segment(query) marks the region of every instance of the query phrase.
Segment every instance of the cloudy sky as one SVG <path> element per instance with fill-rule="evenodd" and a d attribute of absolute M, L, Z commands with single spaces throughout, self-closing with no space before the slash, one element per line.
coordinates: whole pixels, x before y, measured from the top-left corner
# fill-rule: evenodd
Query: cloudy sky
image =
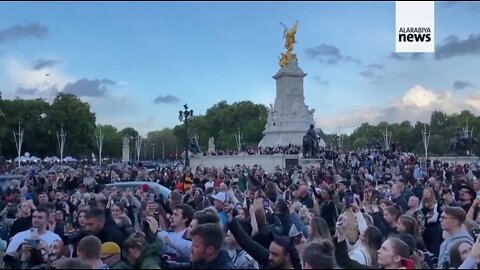
<path fill-rule="evenodd" d="M 452 113 L 466 108 L 480 115 L 480 2 L 436 2 L 435 13 L 435 38 L 436 52 L 428 54 L 395 54 L 395 2 L 370 3 L 257 2 L 191 3 L 111 2 L 65 3 L 49 2 L 9 3 L 1 2 L 0 7 L 0 90 L 5 98 L 31 98 L 42 97 L 49 100 L 60 91 L 76 94 L 90 103 L 100 124 L 112 124 L 120 129 L 131 125 L 143 134 L 178 124 L 178 112 L 186 102 L 197 114 L 202 114 L 210 107 L 221 100 L 231 102 L 247 100 L 267 105 L 274 102 L 275 94 L 275 81 L 271 78 L 278 70 L 278 58 L 283 49 L 283 29 L 280 22 L 290 25 L 299 20 L 295 50 L 301 67 L 308 75 L 305 79 L 305 99 L 310 108 L 315 108 L 316 125 L 328 132 L 349 131 L 363 122 L 428 120 L 432 110 L 437 109 Z"/>

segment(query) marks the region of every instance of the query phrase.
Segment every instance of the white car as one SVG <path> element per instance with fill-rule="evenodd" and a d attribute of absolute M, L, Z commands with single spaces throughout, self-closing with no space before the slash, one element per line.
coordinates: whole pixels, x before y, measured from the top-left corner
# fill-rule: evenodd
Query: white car
<path fill-rule="evenodd" d="M 159 190 L 164 200 L 166 203 L 171 192 L 171 190 L 170 190 L 164 186 L 154 182 L 138 181 L 131 181 L 129 182 L 125 182 L 111 183 L 104 186 L 108 189 L 112 187 L 116 187 L 118 191 L 119 190 L 123 190 L 127 188 L 131 188 L 133 190 L 140 188 L 144 185 L 148 185 L 149 187 L 149 193 L 157 193 L 154 191 Z"/>

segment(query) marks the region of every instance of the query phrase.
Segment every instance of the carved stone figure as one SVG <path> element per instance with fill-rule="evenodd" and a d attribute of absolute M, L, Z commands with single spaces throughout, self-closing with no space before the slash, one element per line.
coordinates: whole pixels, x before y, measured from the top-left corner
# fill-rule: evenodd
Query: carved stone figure
<path fill-rule="evenodd" d="M 210 153 L 214 153 L 215 152 L 215 148 L 214 139 L 213 137 L 210 137 L 208 143 L 208 150 Z"/>
<path fill-rule="evenodd" d="M 295 35 L 297 31 L 298 20 L 295 23 L 289 31 L 288 27 L 283 24 L 281 24 L 285 27 L 284 31 L 285 47 L 287 50 L 286 52 L 282 53 L 280 58 L 279 59 L 279 65 L 283 68 L 287 67 L 288 63 L 293 60 L 296 60 L 296 54 L 292 53 L 294 46 L 295 42 L 296 43 L 295 39 Z"/>
<path fill-rule="evenodd" d="M 472 136 L 473 132 L 466 132 L 469 133 L 466 137 L 460 128 L 457 128 L 454 138 L 450 140 L 449 153 L 455 154 L 458 155 L 470 155 L 473 147 L 478 142 L 477 139 Z"/>

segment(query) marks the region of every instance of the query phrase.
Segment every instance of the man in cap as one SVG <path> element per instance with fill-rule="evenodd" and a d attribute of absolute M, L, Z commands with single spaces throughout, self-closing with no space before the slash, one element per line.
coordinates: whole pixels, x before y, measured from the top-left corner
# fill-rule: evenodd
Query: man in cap
<path fill-rule="evenodd" d="M 227 202 L 227 198 L 226 193 L 222 192 L 219 192 L 214 195 L 212 195 L 212 199 L 214 200 L 214 207 L 217 211 L 218 214 L 220 218 L 221 223 L 223 228 L 227 228 L 228 220 L 226 213 L 224 211 L 225 206 Z"/>
<path fill-rule="evenodd" d="M 117 243 L 111 242 L 107 242 L 102 244 L 101 249 L 101 257 L 103 262 L 108 265 L 111 269 L 115 269 L 115 266 L 121 263 L 121 250 Z"/>

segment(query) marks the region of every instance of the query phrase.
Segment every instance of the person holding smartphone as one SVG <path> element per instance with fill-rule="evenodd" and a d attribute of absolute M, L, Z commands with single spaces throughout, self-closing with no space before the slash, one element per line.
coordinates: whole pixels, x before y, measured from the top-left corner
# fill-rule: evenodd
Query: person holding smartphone
<path fill-rule="evenodd" d="M 60 236 L 48 230 L 47 229 L 47 224 L 50 219 L 50 210 L 39 206 L 34 212 L 32 216 L 32 228 L 28 230 L 17 233 L 11 240 L 6 250 L 6 254 L 16 259 L 16 262 L 26 264 L 32 263 L 39 264 L 43 263 L 43 258 L 41 252 L 36 251 L 42 249 L 44 250 L 52 245 L 56 241 L 61 240 Z M 20 248 L 21 252 L 17 253 Z M 17 265 L 19 269 L 21 265 Z"/>

